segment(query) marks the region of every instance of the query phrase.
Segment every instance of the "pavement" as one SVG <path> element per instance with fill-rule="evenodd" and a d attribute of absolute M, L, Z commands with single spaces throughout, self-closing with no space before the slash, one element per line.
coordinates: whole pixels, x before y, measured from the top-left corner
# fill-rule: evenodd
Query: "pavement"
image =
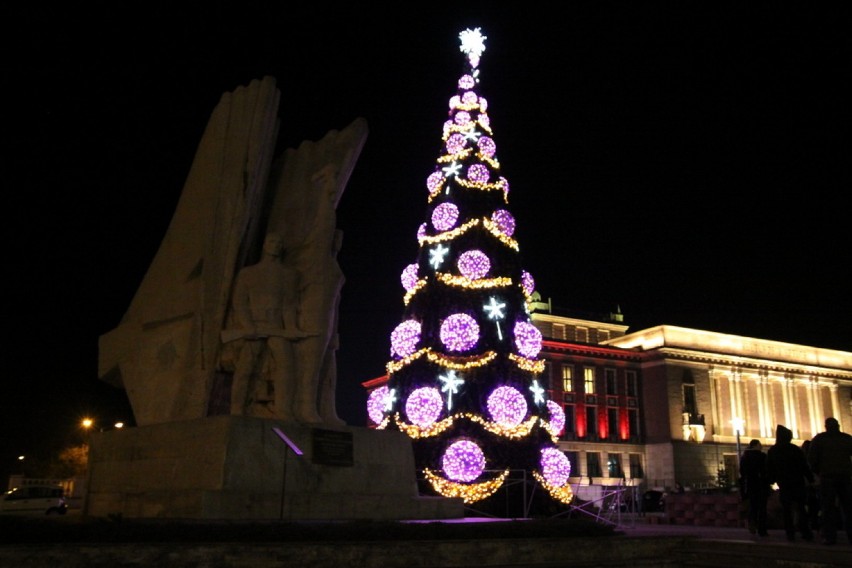
<path fill-rule="evenodd" d="M 786 539 L 785 531 L 780 529 L 770 529 L 766 538 L 750 534 L 746 528 L 663 524 L 644 522 L 638 519 L 632 519 L 623 521 L 616 525 L 618 530 L 628 536 L 687 536 L 705 539 L 744 542 L 766 545 L 803 546 L 825 548 L 832 548 L 820 542 L 819 534 L 815 534 L 815 538 L 809 542 L 797 535 L 796 541 L 790 542 Z M 842 531 L 837 534 L 837 543 L 834 547 L 852 549 L 852 544 L 848 540 L 847 535 Z"/>

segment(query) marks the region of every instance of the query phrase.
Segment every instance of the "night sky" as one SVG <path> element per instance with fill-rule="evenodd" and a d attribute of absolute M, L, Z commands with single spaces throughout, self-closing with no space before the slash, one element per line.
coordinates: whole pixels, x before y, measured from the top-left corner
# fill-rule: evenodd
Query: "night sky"
<path fill-rule="evenodd" d="M 7 343 L 0 473 L 14 469 L 17 454 L 35 454 L 73 441 L 80 416 L 92 413 L 104 426 L 119 418 L 133 422 L 123 395 L 97 380 L 97 339 L 118 325 L 166 232 L 206 123 L 222 95 L 263 76 L 274 76 L 281 91 L 279 151 L 343 128 L 362 116 L 371 131 L 337 211 L 345 241 L 339 259 L 347 277 L 341 302 L 338 411 L 352 425 L 365 425 L 363 382 L 382 374 L 389 355 L 388 335 L 403 314 L 401 270 L 416 258 L 416 228 L 426 219 L 426 180 L 441 149 L 441 129 L 464 62 L 457 34 L 478 26 L 487 37 L 479 91 L 487 100 L 502 173 L 512 184 L 508 207 L 515 217 L 522 259 L 542 295 L 563 311 L 607 313 L 619 306 L 631 331 L 666 324 L 852 351 L 849 209 L 849 35 L 837 14 L 789 10 L 774 3 L 735 5 L 687 3 L 564 3 L 559 13 L 535 12 L 536 2 L 517 8 L 494 8 L 490 2 L 406 4 L 406 13 L 360 12 L 311 1 L 307 17 L 287 10 L 242 14 L 212 7 L 191 16 L 145 6 L 146 14 L 74 11 L 64 14 L 38 7 L 7 15 L 6 24 L 26 32 L 7 52 L 6 104 L 6 308 Z"/>

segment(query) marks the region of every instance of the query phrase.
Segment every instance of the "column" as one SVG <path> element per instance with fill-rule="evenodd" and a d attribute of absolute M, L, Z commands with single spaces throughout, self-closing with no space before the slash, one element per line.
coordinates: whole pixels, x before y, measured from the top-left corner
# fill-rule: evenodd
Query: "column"
<path fill-rule="evenodd" d="M 843 430 L 842 417 L 842 413 L 838 396 L 838 386 L 836 382 L 831 382 L 829 386 L 830 392 L 832 411 L 832 416 L 836 418 L 840 422 L 841 430 Z"/>
<path fill-rule="evenodd" d="M 819 385 L 814 377 L 808 377 L 806 384 L 807 402 L 810 425 L 811 438 L 817 433 L 822 431 L 821 425 L 822 419 L 818 404 L 819 392 Z"/>
<path fill-rule="evenodd" d="M 761 437 L 774 437 L 774 426 L 771 424 L 772 420 L 772 415 L 771 408 L 769 408 L 767 388 L 767 375 L 765 370 L 761 370 L 757 382 L 757 398 L 758 418 Z"/>
<path fill-rule="evenodd" d="M 722 387 L 721 383 L 714 370 L 713 365 L 708 365 L 708 375 L 710 382 L 711 409 L 711 417 L 712 429 L 711 434 L 715 435 L 723 433 L 720 427 L 722 418 L 721 415 L 722 413 L 719 404 L 724 398 L 721 391 Z"/>
<path fill-rule="evenodd" d="M 785 374 L 784 383 L 785 387 L 788 391 L 787 402 L 785 409 L 785 418 L 789 427 L 793 433 L 794 438 L 801 439 L 801 434 L 799 426 L 799 420 L 798 411 L 799 407 L 798 400 L 798 391 L 796 387 L 796 382 L 791 373 Z"/>
<path fill-rule="evenodd" d="M 730 426 L 732 434 L 736 434 L 733 422 L 736 419 L 745 420 L 742 397 L 743 398 L 741 386 L 741 375 L 739 369 L 733 369 L 729 378 L 729 382 L 731 398 L 731 415 L 732 421 Z"/>

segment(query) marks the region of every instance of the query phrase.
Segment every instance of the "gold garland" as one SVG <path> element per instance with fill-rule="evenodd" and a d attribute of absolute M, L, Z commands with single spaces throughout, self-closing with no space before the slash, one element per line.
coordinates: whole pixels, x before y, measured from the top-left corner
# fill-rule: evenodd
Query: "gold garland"
<path fill-rule="evenodd" d="M 499 474 L 496 478 L 484 482 L 468 484 L 450 481 L 441 477 L 427 468 L 423 470 L 424 475 L 436 492 L 446 497 L 461 497 L 466 505 L 486 498 L 494 494 L 503 484 L 509 473 L 508 469 Z"/>
<path fill-rule="evenodd" d="M 553 485 L 546 481 L 543 476 L 536 471 L 532 471 L 532 476 L 550 493 L 553 498 L 567 505 L 573 500 L 573 491 L 569 483 L 567 481 L 564 486 L 558 487 Z"/>

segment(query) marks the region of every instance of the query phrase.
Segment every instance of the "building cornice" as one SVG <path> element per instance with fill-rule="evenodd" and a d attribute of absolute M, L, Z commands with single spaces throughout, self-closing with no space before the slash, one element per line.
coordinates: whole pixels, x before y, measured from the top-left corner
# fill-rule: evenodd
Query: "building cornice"
<path fill-rule="evenodd" d="M 651 328 L 605 341 L 601 345 L 638 350 L 644 352 L 657 352 L 668 357 L 744 366 L 775 367 L 782 370 L 800 373 L 832 372 L 846 379 L 852 379 L 852 352 L 839 351 L 788 343 L 665 325 Z"/>
<path fill-rule="evenodd" d="M 582 356 L 590 356 L 614 359 L 632 360 L 640 363 L 643 359 L 643 354 L 636 350 L 628 350 L 596 344 L 572 343 L 573 342 L 550 340 L 543 340 L 542 345 L 543 349 L 549 352 L 557 352 L 567 354 Z"/>
<path fill-rule="evenodd" d="M 586 319 L 575 318 L 535 312 L 531 314 L 532 321 L 537 321 L 582 327 L 587 328 L 591 327 L 603 330 L 607 330 L 621 334 L 625 333 L 629 326 L 615 323 L 593 321 Z"/>
<path fill-rule="evenodd" d="M 813 376 L 819 376 L 823 378 L 832 378 L 841 380 L 852 381 L 852 369 L 846 370 L 783 362 L 774 360 L 732 356 L 716 353 L 674 348 L 660 348 L 646 353 L 647 361 L 668 361 L 677 360 L 718 367 L 728 367 L 743 370 L 759 370 L 782 374 Z"/>

